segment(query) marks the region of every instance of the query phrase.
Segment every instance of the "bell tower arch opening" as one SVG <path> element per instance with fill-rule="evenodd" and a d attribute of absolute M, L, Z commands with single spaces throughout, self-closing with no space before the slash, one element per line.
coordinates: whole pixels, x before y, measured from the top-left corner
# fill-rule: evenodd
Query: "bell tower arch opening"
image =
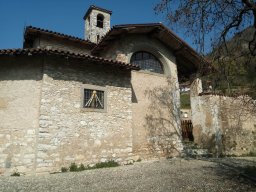
<path fill-rule="evenodd" d="M 97 44 L 103 36 L 107 35 L 106 34 L 110 29 L 110 22 L 112 11 L 107 10 L 93 5 L 91 6 L 90 6 L 86 13 L 84 17 L 85 23 L 85 39 Z"/>

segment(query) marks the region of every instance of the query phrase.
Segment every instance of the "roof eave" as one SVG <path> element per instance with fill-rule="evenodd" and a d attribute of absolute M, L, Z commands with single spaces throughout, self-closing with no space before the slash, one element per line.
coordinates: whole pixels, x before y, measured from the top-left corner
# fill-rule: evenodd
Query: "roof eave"
<path fill-rule="evenodd" d="M 81 59 L 87 60 L 100 63 L 108 64 L 116 67 L 120 67 L 127 70 L 138 70 L 140 69 L 137 65 L 129 64 L 117 61 L 106 59 L 85 54 L 80 54 L 66 51 L 53 49 L 46 49 L 38 48 L 35 48 L 31 49 L 8 49 L 0 50 L 0 56 L 7 56 L 26 55 L 30 56 L 35 55 L 52 55 L 68 57 L 72 58 Z"/>

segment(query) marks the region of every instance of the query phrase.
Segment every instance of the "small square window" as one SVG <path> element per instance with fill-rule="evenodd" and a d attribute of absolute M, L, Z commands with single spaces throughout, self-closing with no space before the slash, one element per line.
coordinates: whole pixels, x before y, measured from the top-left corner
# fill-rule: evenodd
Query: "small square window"
<path fill-rule="evenodd" d="M 81 102 L 82 110 L 82 111 L 99 112 L 107 112 L 107 101 L 106 103 L 107 97 L 107 91 L 105 87 L 98 86 L 94 85 L 84 85 L 81 90 L 82 98 L 81 97 L 82 103 Z"/>
<path fill-rule="evenodd" d="M 84 103 L 83 107 L 86 108 L 100 109 L 104 109 L 104 91 L 97 90 L 91 89 L 84 89 L 84 100 L 83 104 Z"/>

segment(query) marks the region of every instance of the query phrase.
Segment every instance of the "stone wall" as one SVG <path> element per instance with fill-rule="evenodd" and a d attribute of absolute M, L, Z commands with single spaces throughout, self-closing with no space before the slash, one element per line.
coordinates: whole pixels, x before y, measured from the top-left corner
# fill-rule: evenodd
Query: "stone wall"
<path fill-rule="evenodd" d="M 15 168 L 22 172 L 26 172 L 29 174 L 33 173 L 36 165 L 36 156 L 35 154 L 37 145 L 36 144 L 37 139 L 38 123 L 40 101 L 42 72 L 42 60 L 35 57 L 18 57 L 12 56 L 14 57 L 1 57 L 0 84 L 0 175 L 4 173 L 8 174 L 12 173 Z"/>
<path fill-rule="evenodd" d="M 194 142 L 203 147 L 209 149 L 213 153 L 217 155 L 242 155 L 251 153 L 256 151 L 256 122 L 255 101 L 246 96 L 234 97 L 229 97 L 217 95 L 197 95 L 202 92 L 201 86 L 201 82 L 198 78 L 193 84 L 191 90 L 191 102 L 192 116 L 193 128 Z"/>
<path fill-rule="evenodd" d="M 106 51 L 102 52 L 100 56 L 124 62 L 129 63 L 133 53 L 139 51 L 147 51 L 155 55 L 160 60 L 163 65 L 164 70 L 164 74 L 158 74 L 145 71 L 132 71 L 132 77 L 133 101 L 132 105 L 133 123 L 133 153 L 144 158 L 149 158 L 152 156 L 177 156 L 182 149 L 180 134 L 180 117 L 179 113 L 180 101 L 178 83 L 176 60 L 172 52 L 157 40 L 144 35 L 126 35 L 126 36 L 111 44 Z"/>
<path fill-rule="evenodd" d="M 57 171 L 63 166 L 69 166 L 72 162 L 88 164 L 113 160 L 123 163 L 128 162 L 132 157 L 132 129 L 131 125 L 132 121 L 131 89 L 130 80 L 130 72 L 118 70 L 110 66 L 106 66 L 93 63 L 74 62 L 62 59 L 57 60 L 47 59 L 44 69 L 39 123 L 39 127 L 37 151 L 37 172 L 42 172 Z M 107 112 L 92 112 L 84 111 L 82 107 L 82 99 L 81 90 L 86 84 L 100 86 L 106 88 L 107 100 Z"/>
<path fill-rule="evenodd" d="M 130 71 L 123 71 L 108 65 L 84 62 L 80 60 L 71 60 L 58 57 L 40 57 L 32 56 L 20 57 L 13 57 L 1 58 L 0 87 L 0 174 L 11 174 L 16 170 L 22 173 L 30 174 L 59 171 L 62 166 L 68 167 L 73 162 L 86 164 L 93 164 L 110 160 L 114 160 L 123 163 L 127 163 L 133 158 L 132 149 L 132 128 L 131 77 Z M 107 95 L 107 110 L 102 112 L 91 112 L 85 111 L 82 107 L 82 90 L 90 85 L 104 87 Z"/>

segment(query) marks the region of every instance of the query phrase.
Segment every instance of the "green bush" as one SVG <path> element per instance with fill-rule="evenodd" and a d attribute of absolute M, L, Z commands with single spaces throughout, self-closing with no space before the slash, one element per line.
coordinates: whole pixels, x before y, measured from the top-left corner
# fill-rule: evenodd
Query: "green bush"
<path fill-rule="evenodd" d="M 61 168 L 61 172 L 67 172 L 69 170 L 71 172 L 75 172 L 87 170 L 102 168 L 112 167 L 116 167 L 120 164 L 112 160 L 111 161 L 98 163 L 91 167 L 89 166 L 85 167 L 87 166 L 85 166 L 81 163 L 79 167 L 74 163 L 71 163 L 70 167 L 69 165 L 69 169 L 65 167 L 63 167 Z"/>
<path fill-rule="evenodd" d="M 20 173 L 16 171 L 12 174 L 10 175 L 12 176 L 20 176 Z"/>
<path fill-rule="evenodd" d="M 98 168 L 104 168 L 111 167 L 115 167 L 119 166 L 119 164 L 113 160 L 110 160 L 112 161 L 98 163 L 93 167 L 97 169 Z"/>
<path fill-rule="evenodd" d="M 82 163 L 81 163 L 78 169 L 80 170 L 78 171 L 83 171 L 87 169 Z"/>
<path fill-rule="evenodd" d="M 68 168 L 64 167 L 62 167 L 61 170 L 61 172 L 67 172 L 68 170 Z"/>
<path fill-rule="evenodd" d="M 70 172 L 75 172 L 79 171 L 78 167 L 75 163 L 71 163 L 70 167 L 69 168 Z"/>

